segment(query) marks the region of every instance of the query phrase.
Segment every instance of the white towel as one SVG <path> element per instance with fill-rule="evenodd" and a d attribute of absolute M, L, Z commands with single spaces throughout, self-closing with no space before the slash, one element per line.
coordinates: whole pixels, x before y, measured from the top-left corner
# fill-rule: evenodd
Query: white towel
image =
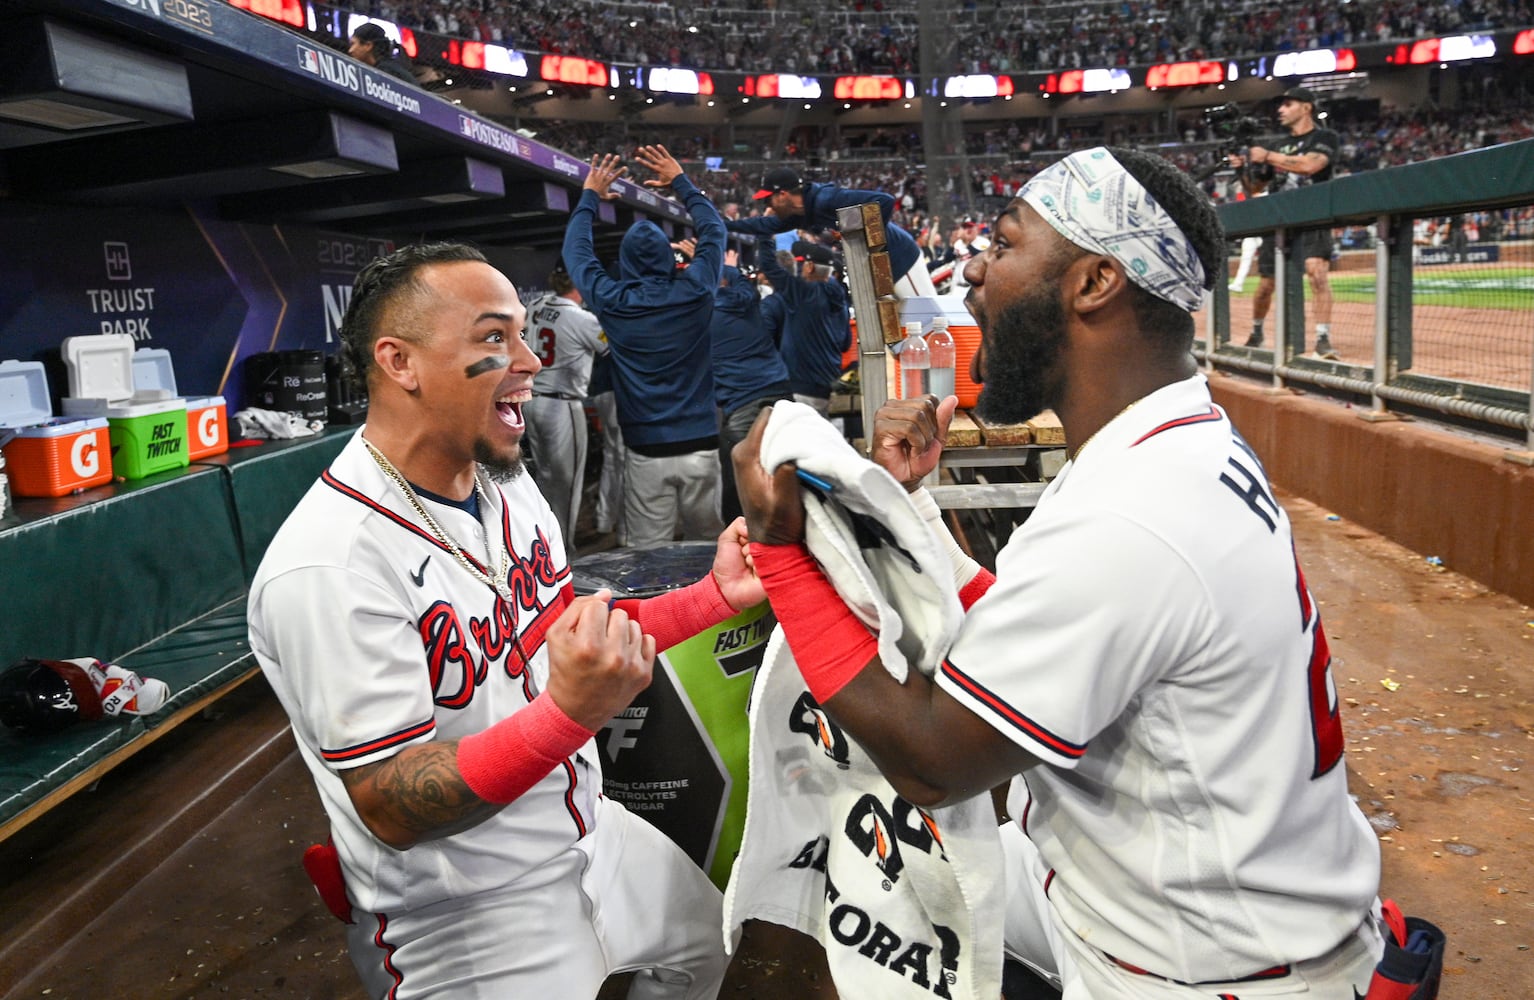
<path fill-rule="evenodd" d="M 773 634 L 756 680 L 750 708 L 749 790 L 744 838 L 726 890 L 724 931 L 727 948 L 740 924 L 753 916 L 794 928 L 822 942 L 838 993 L 849 998 L 949 997 L 993 1000 L 1000 995 L 1004 887 L 1000 838 L 989 795 L 925 812 L 900 798 L 865 753 L 827 717 L 809 693 L 779 628 Z M 880 657 L 893 676 L 904 682 L 908 662 L 930 675 L 956 636 L 963 615 L 946 554 L 901 487 L 886 471 L 856 454 L 832 425 L 803 403 L 777 402 L 762 444 L 762 465 L 771 470 L 787 460 L 833 486 L 829 497 L 806 488 L 806 542 L 854 614 L 878 633 Z"/>

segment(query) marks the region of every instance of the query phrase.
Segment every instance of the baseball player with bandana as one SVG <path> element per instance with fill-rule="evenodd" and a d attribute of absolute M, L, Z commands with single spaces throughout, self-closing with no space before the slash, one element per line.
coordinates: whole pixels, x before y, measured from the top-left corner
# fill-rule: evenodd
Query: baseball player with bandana
<path fill-rule="evenodd" d="M 1037 175 L 996 221 L 991 247 L 967 264 L 968 306 L 982 330 L 980 411 L 992 420 L 1019 421 L 1051 407 L 1063 422 L 1070 459 L 999 556 L 994 577 L 968 558 L 942 529 L 939 508 L 919 483 L 936 466 L 957 399 L 896 401 L 880 411 L 871 436 L 874 458 L 902 482 L 948 546 L 967 616 L 931 681 L 913 669 L 902 684 L 877 662 L 875 638 L 842 604 L 804 548 L 801 489 L 791 467 L 764 471 L 757 459 L 766 415 L 734 455 L 756 566 L 811 693 L 831 717 L 863 745 L 903 797 L 925 807 L 979 794 L 1008 779 L 1006 949 L 1061 986 L 1066 999 L 1298 996 L 1342 1000 L 1365 994 L 1384 943 L 1377 920 L 1380 864 L 1376 835 L 1348 795 L 1341 724 L 1320 608 L 1304 582 L 1289 524 L 1255 455 L 1212 399 L 1190 351 L 1196 311 L 1225 251 L 1217 216 L 1195 185 L 1163 159 L 1131 150 L 1099 148 L 1075 153 Z"/>
<path fill-rule="evenodd" d="M 548 276 L 552 292 L 528 305 L 527 340 L 543 366 L 534 382 L 533 397 L 523 406 L 527 439 L 533 458 L 533 477 L 554 512 L 564 537 L 573 544 L 582 498 L 582 484 L 587 454 L 588 436 L 584 405 L 595 357 L 609 353 L 599 321 L 581 306 L 581 296 L 562 266 Z"/>
<path fill-rule="evenodd" d="M 347 922 L 350 954 L 370 997 L 592 998 L 609 974 L 637 970 L 630 998 L 714 998 L 725 971 L 719 891 L 675 844 L 604 796 L 592 734 L 648 684 L 655 652 L 762 600 L 762 589 L 745 564 L 741 522 L 722 534 L 712 573 L 693 586 L 644 601 L 611 601 L 609 592 L 574 598 L 564 538 L 534 483 L 519 474 L 523 416 L 540 364 L 523 337 L 524 310 L 511 283 L 469 246 L 435 244 L 404 248 L 363 268 L 342 326 L 347 362 L 366 378 L 371 398 L 369 419 L 296 508 L 273 541 L 252 584 L 249 615 L 252 648 L 286 711 L 327 813 L 335 852 L 329 867 L 304 860 L 329 906 Z"/>

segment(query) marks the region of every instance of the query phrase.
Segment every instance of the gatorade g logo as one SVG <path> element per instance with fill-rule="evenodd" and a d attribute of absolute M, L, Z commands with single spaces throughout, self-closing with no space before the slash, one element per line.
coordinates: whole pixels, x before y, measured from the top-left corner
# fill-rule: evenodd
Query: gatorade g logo
<path fill-rule="evenodd" d="M 894 798 L 893 809 L 886 809 L 883 803 L 872 794 L 865 794 L 849 811 L 845 826 L 845 833 L 854 846 L 873 860 L 885 877 L 885 888 L 889 889 L 899 878 L 905 866 L 901 850 L 902 844 L 930 855 L 935 852 L 940 859 L 946 861 L 939 832 L 930 816 L 902 798 Z"/>
<path fill-rule="evenodd" d="M 216 407 L 209 407 L 200 414 L 198 422 L 197 431 L 198 439 L 203 447 L 212 447 L 216 445 L 219 439 L 218 426 L 218 415 Z"/>
<path fill-rule="evenodd" d="M 71 467 L 76 476 L 83 478 L 89 478 L 97 474 L 100 468 L 100 457 L 97 445 L 97 433 L 93 433 L 79 435 L 72 445 L 70 452 Z"/>
<path fill-rule="evenodd" d="M 788 723 L 790 731 L 807 735 L 842 769 L 850 768 L 849 746 L 845 735 L 828 717 L 809 693 L 805 692 L 800 696 L 791 713 Z"/>

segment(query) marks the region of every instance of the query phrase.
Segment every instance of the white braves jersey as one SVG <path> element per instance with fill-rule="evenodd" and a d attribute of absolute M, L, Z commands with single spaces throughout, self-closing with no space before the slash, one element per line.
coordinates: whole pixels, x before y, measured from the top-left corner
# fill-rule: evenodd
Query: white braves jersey
<path fill-rule="evenodd" d="M 508 546 L 514 601 L 508 604 L 466 570 L 427 530 L 369 454 L 358 433 L 296 507 L 273 540 L 253 581 L 249 601 L 250 638 L 257 660 L 291 719 L 297 743 L 319 789 L 353 902 L 366 911 L 385 913 L 497 888 L 559 853 L 588 833 L 601 780 L 591 746 L 565 760 L 513 803 L 469 830 L 397 851 L 377 841 L 360 820 L 336 771 L 386 759 L 408 746 L 476 734 L 528 705 L 549 676 L 545 633 L 569 603 L 571 574 L 555 520 L 530 478 L 524 475 L 498 488 L 482 478 L 489 501 L 480 512 L 498 558 L 489 558 L 479 524 L 464 510 L 422 499 L 441 526 L 481 568 L 498 563 L 501 540 Z"/>
<path fill-rule="evenodd" d="M 1212 401 L 1200 375 L 1156 391 L 1106 425 L 1062 471 L 998 557 L 996 583 L 971 609 L 938 679 L 947 691 L 1043 762 L 1012 783 L 1011 812 L 1054 871 L 1045 891 L 1067 926 L 1092 947 L 1164 977 L 1189 982 L 1233 979 L 1324 954 L 1356 929 L 1378 892 L 1380 866 L 1377 838 L 1347 792 L 1342 732 L 1319 613 L 1298 568 L 1290 527 L 1257 458 Z"/>
<path fill-rule="evenodd" d="M 607 355 L 607 340 L 596 317 L 571 300 L 554 294 L 550 294 L 538 300 L 528 309 L 526 341 L 544 366 L 534 381 L 534 392 L 576 400 L 584 399 L 587 394 L 594 358 L 598 354 Z"/>

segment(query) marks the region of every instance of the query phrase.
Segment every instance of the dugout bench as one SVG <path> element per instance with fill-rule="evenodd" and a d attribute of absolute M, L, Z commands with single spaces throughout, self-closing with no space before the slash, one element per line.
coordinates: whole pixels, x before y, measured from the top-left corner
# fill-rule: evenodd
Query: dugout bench
<path fill-rule="evenodd" d="M 166 704 L 152 715 L 83 722 L 48 736 L 28 736 L 0 727 L 0 841 L 8 837 L 254 676 L 258 669 L 249 648 L 246 623 L 246 590 L 264 551 L 286 515 L 338 453 L 356 427 L 340 427 L 314 437 L 238 447 L 180 469 L 56 499 L 20 499 L 0 522 L 0 668 L 24 657 L 64 658 L 92 655 L 167 683 L 171 692 Z"/>

